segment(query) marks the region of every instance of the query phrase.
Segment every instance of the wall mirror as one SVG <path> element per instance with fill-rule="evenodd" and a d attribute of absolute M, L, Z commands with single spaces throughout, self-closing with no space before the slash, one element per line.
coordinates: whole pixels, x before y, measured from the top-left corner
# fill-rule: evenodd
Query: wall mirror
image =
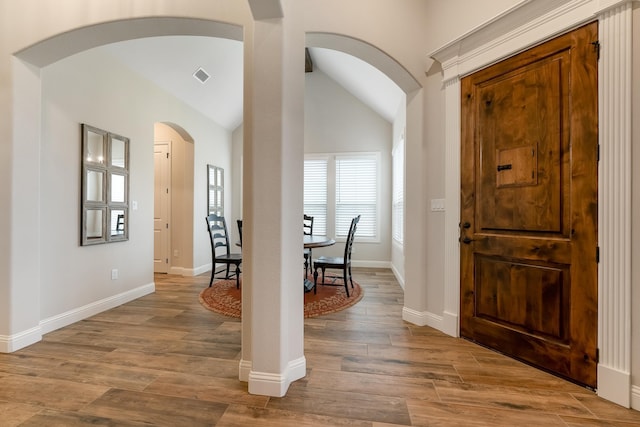
<path fill-rule="evenodd" d="M 129 234 L 129 139 L 82 123 L 82 190 L 81 213 L 81 246 L 128 240 Z"/>

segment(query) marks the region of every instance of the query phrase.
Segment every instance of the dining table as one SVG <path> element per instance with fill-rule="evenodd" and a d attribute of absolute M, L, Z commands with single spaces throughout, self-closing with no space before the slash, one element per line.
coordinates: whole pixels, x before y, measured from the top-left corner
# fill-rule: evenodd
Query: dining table
<path fill-rule="evenodd" d="M 335 244 L 335 240 L 327 236 L 323 235 L 304 235 L 304 248 L 315 248 L 331 246 Z M 310 280 L 306 277 L 306 271 L 305 269 L 304 278 L 304 289 L 306 293 L 312 290 L 314 286 L 314 282 Z"/>

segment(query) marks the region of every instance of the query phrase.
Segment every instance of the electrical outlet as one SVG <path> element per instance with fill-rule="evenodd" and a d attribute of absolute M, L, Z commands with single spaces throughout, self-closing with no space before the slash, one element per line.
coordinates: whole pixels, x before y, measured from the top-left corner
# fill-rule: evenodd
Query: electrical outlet
<path fill-rule="evenodd" d="M 113 280 L 117 280 L 118 278 L 118 269 L 112 269 L 111 272 L 111 279 Z"/>

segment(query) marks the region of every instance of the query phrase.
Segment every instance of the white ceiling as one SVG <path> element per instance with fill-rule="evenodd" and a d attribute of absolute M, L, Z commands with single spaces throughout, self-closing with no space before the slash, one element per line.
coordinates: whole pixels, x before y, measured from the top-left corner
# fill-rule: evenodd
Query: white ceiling
<path fill-rule="evenodd" d="M 243 51 L 242 42 L 222 38 L 187 36 L 167 36 L 139 39 L 111 44 L 101 48 L 133 70 L 227 129 L 232 130 L 242 123 L 243 77 Z M 388 121 L 392 122 L 404 97 L 402 90 L 385 75 L 365 62 L 348 54 L 324 48 L 309 48 L 314 68 L 322 71 Z M 204 84 L 200 83 L 193 75 L 201 67 L 212 77 Z"/>

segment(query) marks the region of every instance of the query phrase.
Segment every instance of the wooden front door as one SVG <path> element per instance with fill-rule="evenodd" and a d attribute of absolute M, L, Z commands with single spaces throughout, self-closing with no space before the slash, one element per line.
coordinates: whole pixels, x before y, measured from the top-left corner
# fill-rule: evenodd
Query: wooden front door
<path fill-rule="evenodd" d="M 596 387 L 597 343 L 597 168 L 598 147 L 597 128 L 597 23 L 592 23 L 464 78 L 462 84 L 461 260 L 461 335 L 472 340 L 585 385 Z"/>

